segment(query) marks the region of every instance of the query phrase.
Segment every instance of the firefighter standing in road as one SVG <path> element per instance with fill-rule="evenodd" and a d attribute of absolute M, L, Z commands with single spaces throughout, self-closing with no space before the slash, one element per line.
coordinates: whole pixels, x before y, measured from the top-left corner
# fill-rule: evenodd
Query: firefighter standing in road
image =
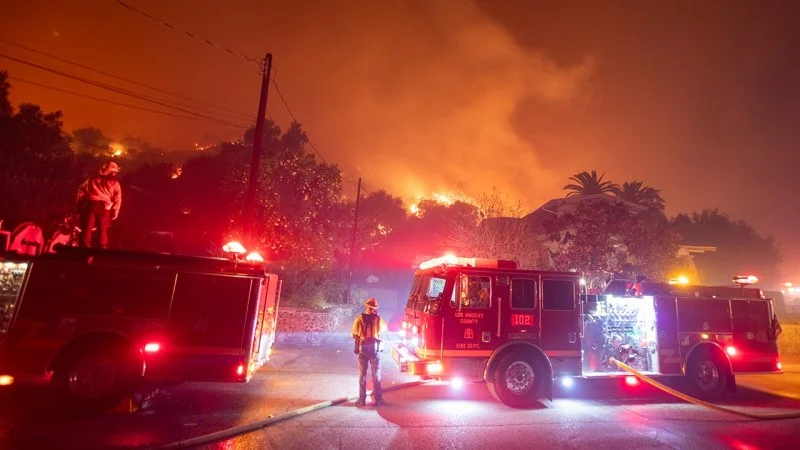
<path fill-rule="evenodd" d="M 79 189 L 77 197 L 78 208 L 81 220 L 81 244 L 85 247 L 92 247 L 92 230 L 96 226 L 98 230 L 100 247 L 104 249 L 108 247 L 108 229 L 112 220 L 116 220 L 120 211 L 122 196 L 121 187 L 117 177 L 121 168 L 117 163 L 110 161 L 103 165 L 102 169 L 96 174 L 87 179 Z"/>
<path fill-rule="evenodd" d="M 373 394 L 375 405 L 379 406 L 383 404 L 381 381 L 381 362 L 380 358 L 381 346 L 380 336 L 382 331 L 386 330 L 386 324 L 377 313 L 378 303 L 375 298 L 369 298 L 365 303 L 366 311 L 355 319 L 352 329 L 352 336 L 355 344 L 354 353 L 358 355 L 359 371 L 359 397 L 356 403 L 357 406 L 364 406 L 366 402 L 366 383 L 368 366 L 372 366 Z"/>

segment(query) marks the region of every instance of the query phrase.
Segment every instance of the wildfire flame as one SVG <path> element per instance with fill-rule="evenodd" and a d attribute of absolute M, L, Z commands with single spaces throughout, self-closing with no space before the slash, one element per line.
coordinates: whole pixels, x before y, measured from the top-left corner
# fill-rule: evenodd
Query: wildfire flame
<path fill-rule="evenodd" d="M 421 218 L 423 212 L 418 205 L 425 200 L 429 200 L 444 206 L 451 206 L 457 202 L 468 203 L 466 204 L 476 205 L 475 200 L 460 192 L 434 192 L 428 197 L 418 197 L 416 202 L 411 204 L 408 209 L 411 214 Z"/>

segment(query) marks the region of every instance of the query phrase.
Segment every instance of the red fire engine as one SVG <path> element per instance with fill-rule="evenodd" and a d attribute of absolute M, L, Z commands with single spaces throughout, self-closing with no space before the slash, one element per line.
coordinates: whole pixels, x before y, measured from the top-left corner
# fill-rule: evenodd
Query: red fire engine
<path fill-rule="evenodd" d="M 238 260 L 65 247 L 57 253 L 32 256 L 0 255 L 0 385 L 47 379 L 78 406 L 101 409 L 111 406 L 130 393 L 143 381 L 162 383 L 192 381 L 246 382 L 268 359 L 274 337 L 281 282 L 276 275 L 266 273 L 262 263 Z"/>
<path fill-rule="evenodd" d="M 611 360 L 616 359 L 650 376 L 684 376 L 696 393 L 713 397 L 734 386 L 734 373 L 781 373 L 776 340 L 779 326 L 774 318 L 771 300 L 764 298 L 760 290 L 743 286 L 734 287 L 673 286 L 666 283 L 642 283 L 633 295 L 580 295 L 580 274 L 545 271 L 517 270 L 515 262 L 448 256 L 424 262 L 414 276 L 403 323 L 403 343 L 393 346 L 392 357 L 403 371 L 429 378 L 461 381 L 484 381 L 495 398 L 511 406 L 530 406 L 540 398 L 552 396 L 553 382 L 559 379 L 564 386 L 571 386 L 576 377 L 621 377 L 625 375 Z M 636 378 L 625 380 L 635 384 Z"/>

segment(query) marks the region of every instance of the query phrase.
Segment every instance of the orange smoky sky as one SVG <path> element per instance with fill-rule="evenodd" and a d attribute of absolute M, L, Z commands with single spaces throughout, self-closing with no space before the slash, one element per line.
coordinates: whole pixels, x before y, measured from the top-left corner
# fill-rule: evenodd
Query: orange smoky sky
<path fill-rule="evenodd" d="M 752 223 L 760 233 L 777 235 L 785 255 L 787 276 L 800 277 L 800 210 L 796 198 L 800 188 L 797 119 L 800 109 L 800 11 L 794 3 L 589 1 L 539 2 L 451 0 L 431 1 L 162 1 L 126 0 L 129 4 L 195 34 L 256 58 L 273 53 L 277 84 L 325 160 L 339 164 L 348 180 L 362 176 L 369 191 L 384 188 L 409 200 L 432 192 L 462 190 L 472 197 L 495 187 L 530 208 L 561 194 L 567 178 L 578 171 L 595 169 L 617 182 L 637 179 L 662 190 L 671 214 L 714 207 Z M 256 66 L 145 18 L 111 0 L 56 2 L 41 0 L 6 0 L 0 23 L 0 37 L 79 63 L 255 116 L 260 81 Z M 47 110 L 62 109 L 67 130 L 92 125 L 117 139 L 131 134 L 172 150 L 239 137 L 242 129 L 169 117 L 102 103 L 12 80 L 12 100 L 39 103 Z M 0 58 L 0 66 L 15 77 L 90 95 L 141 104 L 118 95 Z M 91 73 L 0 43 L 0 52 L 94 78 Z M 272 86 L 267 114 L 284 127 L 292 119 Z"/>

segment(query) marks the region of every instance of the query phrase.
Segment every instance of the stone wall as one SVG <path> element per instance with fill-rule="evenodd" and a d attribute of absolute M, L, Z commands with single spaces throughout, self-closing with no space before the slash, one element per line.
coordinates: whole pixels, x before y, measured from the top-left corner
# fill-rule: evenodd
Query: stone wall
<path fill-rule="evenodd" d="M 318 346 L 333 333 L 344 328 L 349 334 L 349 328 L 358 311 L 355 307 L 346 306 L 344 307 L 335 307 L 321 310 L 291 307 L 281 307 L 278 314 L 276 344 L 283 346 Z"/>

